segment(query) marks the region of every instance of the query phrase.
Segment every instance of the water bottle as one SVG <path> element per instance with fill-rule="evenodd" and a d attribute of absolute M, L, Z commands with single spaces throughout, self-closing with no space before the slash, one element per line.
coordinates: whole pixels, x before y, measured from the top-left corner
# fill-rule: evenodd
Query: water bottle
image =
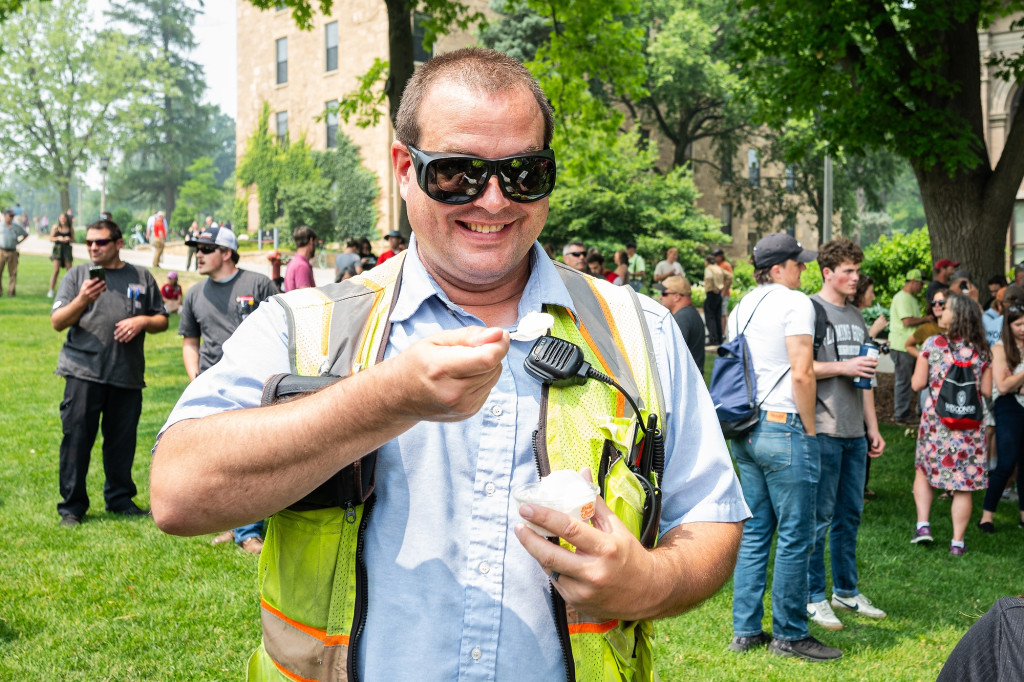
<path fill-rule="evenodd" d="M 866 356 L 878 359 L 880 352 L 878 345 L 871 340 L 867 340 L 860 346 L 859 356 Z M 861 389 L 871 389 L 871 378 L 865 377 L 857 377 L 853 382 L 854 386 Z"/>

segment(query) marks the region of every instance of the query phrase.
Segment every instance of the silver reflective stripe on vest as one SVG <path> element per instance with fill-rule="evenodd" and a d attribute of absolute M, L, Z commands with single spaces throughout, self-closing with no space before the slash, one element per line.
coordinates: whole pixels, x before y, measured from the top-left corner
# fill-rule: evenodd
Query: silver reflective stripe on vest
<path fill-rule="evenodd" d="M 285 674 L 291 673 L 290 677 L 297 676 L 304 679 L 328 682 L 347 682 L 348 678 L 346 669 L 348 646 L 341 644 L 328 646 L 316 636 L 307 633 L 283 621 L 264 607 L 261 611 L 261 621 L 265 649 L 275 652 L 272 658 Z"/>
<path fill-rule="evenodd" d="M 612 376 L 629 394 L 637 399 L 638 406 L 642 409 L 646 407 L 643 402 L 628 361 L 622 354 L 609 331 L 605 311 L 588 281 L 587 276 L 559 263 L 553 263 L 569 293 L 581 321 L 596 346 L 596 350 L 607 363 Z M 638 319 L 646 331 L 642 310 L 637 309 Z M 649 357 L 654 357 L 652 352 Z"/>

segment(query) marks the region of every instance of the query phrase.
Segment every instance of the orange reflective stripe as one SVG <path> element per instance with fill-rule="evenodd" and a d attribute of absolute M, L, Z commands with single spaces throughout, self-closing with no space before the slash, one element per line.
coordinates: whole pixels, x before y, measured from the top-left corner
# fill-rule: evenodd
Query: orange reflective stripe
<path fill-rule="evenodd" d="M 327 646 L 335 646 L 342 645 L 347 646 L 349 643 L 349 635 L 340 634 L 336 635 L 328 635 L 326 631 L 321 629 L 315 628 L 290 618 L 261 598 L 261 606 L 266 610 L 286 623 L 310 636 L 320 640 Z"/>
<path fill-rule="evenodd" d="M 584 623 L 568 624 L 568 630 L 570 635 L 577 634 L 602 634 L 615 628 L 620 622 L 616 619 L 600 623 Z"/>
<path fill-rule="evenodd" d="M 283 666 L 271 657 L 270 659 L 281 673 L 287 678 L 296 682 L 320 682 L 316 679 L 303 677 L 292 672 Z"/>

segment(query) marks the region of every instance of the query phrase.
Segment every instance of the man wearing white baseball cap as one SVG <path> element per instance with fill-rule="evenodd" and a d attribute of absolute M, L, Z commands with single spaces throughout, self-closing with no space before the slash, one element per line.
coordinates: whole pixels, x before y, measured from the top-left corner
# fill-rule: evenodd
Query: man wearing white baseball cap
<path fill-rule="evenodd" d="M 237 241 L 232 231 L 224 227 L 206 227 L 194 238 L 190 237 L 186 244 L 197 248 L 197 266 L 200 274 L 209 275 L 206 282 L 192 286 L 186 294 L 182 308 L 178 334 L 183 337 L 183 362 L 190 381 L 219 361 L 223 353 L 222 346 L 240 324 L 263 301 L 278 292 L 273 282 L 265 275 L 237 268 L 239 258 Z M 262 521 L 222 533 L 214 538 L 214 544 L 233 540 L 249 553 L 259 554 L 262 548 Z"/>

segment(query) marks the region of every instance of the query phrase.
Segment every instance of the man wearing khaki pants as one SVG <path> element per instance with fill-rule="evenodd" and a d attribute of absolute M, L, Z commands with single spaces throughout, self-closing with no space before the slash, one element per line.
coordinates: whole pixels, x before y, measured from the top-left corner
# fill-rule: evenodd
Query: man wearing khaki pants
<path fill-rule="evenodd" d="M 153 256 L 152 267 L 159 267 L 160 262 L 164 248 L 167 232 L 166 228 L 165 213 L 161 210 L 150 217 L 147 227 L 148 234 L 153 250 Z"/>
<path fill-rule="evenodd" d="M 9 278 L 8 295 L 13 297 L 15 293 L 17 276 L 18 256 L 17 245 L 26 239 L 28 234 L 23 225 L 13 222 L 14 212 L 10 209 L 6 209 L 0 222 L 0 296 L 2 296 L 2 276 L 5 266 L 8 270 Z"/>

